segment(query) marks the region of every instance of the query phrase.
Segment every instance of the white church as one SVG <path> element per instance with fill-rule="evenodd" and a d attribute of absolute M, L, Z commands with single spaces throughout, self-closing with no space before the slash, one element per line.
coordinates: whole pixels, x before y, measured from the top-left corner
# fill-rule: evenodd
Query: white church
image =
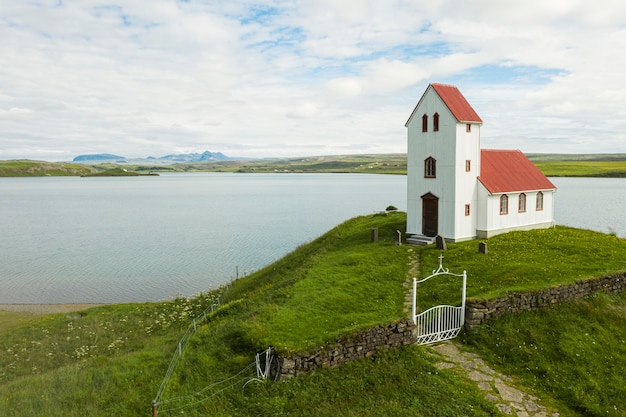
<path fill-rule="evenodd" d="M 413 243 L 430 243 L 437 234 L 452 242 L 480 238 L 487 238 L 510 231 L 554 227 L 554 195 L 557 189 L 520 150 L 496 150 L 480 148 L 480 135 L 481 119 L 456 86 L 432 83 L 428 86 L 406 123 L 408 131 L 407 178 L 407 233 Z"/>

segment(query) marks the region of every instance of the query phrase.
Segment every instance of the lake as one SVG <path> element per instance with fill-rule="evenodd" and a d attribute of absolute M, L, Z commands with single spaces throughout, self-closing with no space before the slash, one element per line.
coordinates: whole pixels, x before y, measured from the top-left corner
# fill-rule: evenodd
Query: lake
<path fill-rule="evenodd" d="M 389 204 L 406 211 L 406 177 L 389 175 L 337 174 L 274 174 L 180 173 L 149 177 L 112 177 L 90 178 L 66 177 L 0 178 L 0 303 L 98 303 L 144 301 L 155 301 L 215 288 L 229 280 L 265 266 L 351 217 L 383 211 Z M 626 238 L 626 221 L 622 213 L 626 204 L 626 179 L 556 178 L 552 181 L 558 186 L 555 214 L 556 223 L 606 232 L 612 231 Z"/>

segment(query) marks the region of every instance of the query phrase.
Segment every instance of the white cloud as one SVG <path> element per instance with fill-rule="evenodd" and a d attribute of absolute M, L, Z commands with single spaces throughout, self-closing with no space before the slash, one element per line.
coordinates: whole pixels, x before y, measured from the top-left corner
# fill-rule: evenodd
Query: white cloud
<path fill-rule="evenodd" d="M 583 0 L 505 2 L 494 0 L 439 0 L 428 2 L 413 0 L 279 1 L 189 2 L 131 0 L 111 2 L 93 0 L 82 2 L 3 2 L 0 11 L 0 158 L 70 159 L 78 154 L 105 151 L 131 157 L 206 150 L 245 156 L 277 156 L 340 153 L 405 152 L 404 122 L 429 82 L 456 83 L 485 121 L 482 138 L 485 146 L 518 148 L 530 152 L 626 152 L 624 125 L 626 109 L 626 56 L 618 52 L 626 49 L 626 10 L 619 1 L 601 0 L 591 7 Z"/>
<path fill-rule="evenodd" d="M 311 118 L 318 114 L 319 110 L 314 104 L 310 103 L 302 103 L 292 110 L 287 113 L 287 117 L 291 118 L 302 119 L 306 119 Z"/>
<path fill-rule="evenodd" d="M 363 89 L 361 83 L 358 79 L 349 77 L 338 78 L 332 79 L 327 82 L 327 89 L 329 93 L 332 98 L 352 98 L 360 95 Z"/>

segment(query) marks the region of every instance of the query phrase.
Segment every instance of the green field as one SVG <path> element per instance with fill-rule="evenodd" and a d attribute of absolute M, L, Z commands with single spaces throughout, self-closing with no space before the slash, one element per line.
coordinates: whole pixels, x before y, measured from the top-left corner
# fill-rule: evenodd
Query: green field
<path fill-rule="evenodd" d="M 535 162 L 535 164 L 546 176 L 555 177 L 626 177 L 626 160 L 621 161 L 564 161 L 542 162 Z"/>
<path fill-rule="evenodd" d="M 339 337 L 402 317 L 409 261 L 419 256 L 423 276 L 437 267 L 439 250 L 393 245 L 393 232 L 404 229 L 405 213 L 389 213 L 351 219 L 267 267 L 232 283 L 221 296 L 221 307 L 201 321 L 162 393 L 163 401 L 184 395 L 184 408 L 167 412 L 167 402 L 158 415 L 227 416 L 436 416 L 499 415 L 474 384 L 453 372 L 436 370 L 426 347 L 413 346 L 372 356 L 339 369 L 324 370 L 283 382 L 254 382 L 253 356 L 271 345 L 283 352 L 301 351 L 332 342 Z M 10 313 L 0 315 L 0 416 L 34 416 L 43 413 L 52 416 L 126 416 L 147 415 L 180 339 L 194 318 L 217 300 L 218 290 L 161 303 L 107 305 L 77 313 L 38 316 Z M 617 295 L 595 297 L 535 313 L 508 316 L 463 337 L 466 348 L 483 354 L 495 368 L 514 376 L 567 416 L 623 415 L 626 405 L 626 386 L 623 380 L 626 334 L 621 319 L 626 308 L 625 296 Z M 443 263 L 451 270 L 468 269 L 468 294 L 474 298 L 487 298 L 514 291 L 523 291 L 626 270 L 626 241 L 610 235 L 562 227 L 502 235 L 489 239 L 489 255 L 477 253 L 477 241 L 449 244 Z M 420 292 L 420 301 L 433 302 L 453 294 L 443 284 L 436 292 Z M 379 243 L 370 242 L 371 227 L 379 227 Z"/>
<path fill-rule="evenodd" d="M 21 160 L 16 160 L 4 161 L 0 160 L 0 177 L 18 177 L 41 176 L 78 176 L 90 174 L 99 171 L 94 167 L 80 164 L 64 163 L 57 163 L 41 161 Z"/>
<path fill-rule="evenodd" d="M 363 155 L 342 155 L 290 158 L 191 163 L 182 163 L 171 165 L 146 165 L 128 164 L 120 165 L 110 164 L 88 165 L 64 163 L 55 163 L 36 161 L 0 161 L 0 177 L 7 176 L 79 175 L 100 174 L 108 170 L 125 168 L 129 171 L 140 173 L 171 172 L 226 172 L 249 173 L 360 173 L 405 175 L 407 170 L 406 154 L 368 154 Z M 528 154 L 529 159 L 534 162 L 545 175 L 578 177 L 582 176 L 603 177 L 626 177 L 626 154 L 581 154 L 577 155 L 559 154 Z"/>

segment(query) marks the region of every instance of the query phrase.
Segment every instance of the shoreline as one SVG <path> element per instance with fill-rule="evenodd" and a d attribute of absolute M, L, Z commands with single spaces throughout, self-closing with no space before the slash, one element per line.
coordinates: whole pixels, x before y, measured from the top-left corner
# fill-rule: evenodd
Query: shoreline
<path fill-rule="evenodd" d="M 29 313 L 35 315 L 41 315 L 59 313 L 67 313 L 84 310 L 95 307 L 106 305 L 102 303 L 75 303 L 53 304 L 0 304 L 0 311 L 3 311 L 17 313 Z"/>

